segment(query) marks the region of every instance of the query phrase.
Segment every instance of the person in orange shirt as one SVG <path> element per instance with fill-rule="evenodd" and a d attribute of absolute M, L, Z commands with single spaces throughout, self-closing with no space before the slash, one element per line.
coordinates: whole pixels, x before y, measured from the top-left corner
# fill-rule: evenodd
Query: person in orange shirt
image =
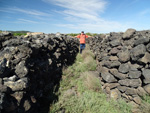
<path fill-rule="evenodd" d="M 82 54 L 82 50 L 84 50 L 86 46 L 85 47 L 86 39 L 86 38 L 90 37 L 89 36 L 83 33 L 85 32 L 83 30 L 80 35 L 74 36 L 80 39 L 80 54 Z"/>

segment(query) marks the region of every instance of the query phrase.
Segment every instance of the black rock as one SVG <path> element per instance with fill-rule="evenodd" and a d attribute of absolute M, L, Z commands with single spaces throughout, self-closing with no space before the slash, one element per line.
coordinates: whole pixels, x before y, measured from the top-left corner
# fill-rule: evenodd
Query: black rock
<path fill-rule="evenodd" d="M 28 70 L 26 66 L 25 65 L 25 61 L 23 61 L 19 63 L 16 67 L 16 68 L 15 72 L 17 76 L 21 78 L 27 76 L 28 72 Z"/>
<path fill-rule="evenodd" d="M 127 88 L 125 92 L 125 94 L 130 95 L 137 95 L 137 93 L 136 89 L 132 88 Z"/>
<path fill-rule="evenodd" d="M 137 31 L 134 29 L 130 29 L 126 30 L 126 31 L 123 35 L 123 39 L 128 39 L 132 38 L 133 34 Z"/>
<path fill-rule="evenodd" d="M 116 39 L 110 42 L 111 47 L 115 47 L 120 45 L 121 43 L 119 39 Z"/>
<path fill-rule="evenodd" d="M 4 58 L 1 62 L 0 60 L 0 78 L 2 78 L 6 76 L 8 76 L 9 72 L 9 70 L 6 65 L 7 65 L 7 59 Z"/>
<path fill-rule="evenodd" d="M 120 85 L 126 86 L 135 87 L 135 88 L 141 86 L 142 82 L 141 79 L 125 79 L 123 80 L 119 80 Z"/>
<path fill-rule="evenodd" d="M 144 45 L 148 43 L 149 42 L 149 38 L 147 38 L 142 36 L 134 42 L 134 46 L 136 46 L 140 44 L 144 44 Z"/>
<path fill-rule="evenodd" d="M 121 64 L 119 68 L 119 72 L 124 73 L 122 74 L 128 73 L 130 68 L 128 64 L 127 63 L 125 64 Z"/>
<path fill-rule="evenodd" d="M 148 43 L 146 47 L 147 51 L 150 52 L 150 43 Z"/>
<path fill-rule="evenodd" d="M 130 53 L 127 49 L 126 51 L 120 52 L 116 55 L 118 56 L 120 62 L 124 62 L 122 63 L 129 61 L 130 59 Z"/>
<path fill-rule="evenodd" d="M 143 57 L 146 51 L 146 47 L 142 44 L 139 45 L 135 47 L 131 50 L 131 57 L 133 61 L 137 61 L 139 59 Z"/>
<path fill-rule="evenodd" d="M 111 69 L 110 72 L 112 74 L 117 78 L 120 79 L 126 79 L 128 76 L 128 74 L 125 74 L 119 73 L 117 69 Z"/>
<path fill-rule="evenodd" d="M 116 79 L 115 79 L 113 75 L 108 72 L 103 72 L 105 73 L 101 73 L 102 78 L 107 82 L 109 83 L 116 82 L 118 80 Z"/>
<path fill-rule="evenodd" d="M 142 76 L 143 74 L 144 78 L 149 80 L 150 78 L 150 69 L 145 69 L 142 71 Z"/>
<path fill-rule="evenodd" d="M 129 72 L 129 76 L 131 79 L 135 78 L 139 78 L 141 75 L 141 71 L 136 70 L 132 70 L 130 71 Z"/>

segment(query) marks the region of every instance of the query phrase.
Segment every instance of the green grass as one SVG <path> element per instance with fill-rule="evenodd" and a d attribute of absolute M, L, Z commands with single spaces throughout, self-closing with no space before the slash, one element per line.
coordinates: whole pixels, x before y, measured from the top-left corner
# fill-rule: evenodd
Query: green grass
<path fill-rule="evenodd" d="M 141 112 L 142 113 L 150 113 L 150 96 L 148 95 L 146 95 L 142 97 L 142 103 L 140 107 L 139 108 Z"/>
<path fill-rule="evenodd" d="M 59 98 L 57 102 L 52 104 L 50 108 L 50 113 L 57 113 L 62 110 L 65 110 L 65 113 L 131 113 L 131 109 L 129 105 L 128 105 L 122 100 L 117 101 L 111 100 L 108 101 L 106 96 L 103 92 L 101 88 L 100 80 L 99 80 L 98 76 L 96 76 L 91 72 L 96 70 L 96 63 L 94 55 L 92 54 L 87 45 L 87 49 L 83 51 L 83 55 L 79 54 L 77 55 L 75 63 L 67 68 L 63 70 L 63 74 L 62 79 L 60 83 L 60 87 L 58 93 Z M 66 91 L 71 90 L 72 92 L 67 93 L 69 92 Z M 71 93 L 74 92 L 76 93 Z"/>
<path fill-rule="evenodd" d="M 148 95 L 146 95 L 142 97 L 143 102 L 149 103 L 150 105 L 150 96 Z"/>
<path fill-rule="evenodd" d="M 71 33 L 66 35 L 73 36 L 73 37 L 79 35 L 81 33 Z"/>
<path fill-rule="evenodd" d="M 26 35 L 26 33 L 13 33 L 14 36 L 19 36 Z"/>

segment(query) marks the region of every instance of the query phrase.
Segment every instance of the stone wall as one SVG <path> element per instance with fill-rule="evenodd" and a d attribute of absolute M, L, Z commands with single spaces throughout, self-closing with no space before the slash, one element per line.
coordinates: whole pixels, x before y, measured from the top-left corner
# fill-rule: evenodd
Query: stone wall
<path fill-rule="evenodd" d="M 140 105 L 141 103 L 141 99 L 140 97 L 147 94 L 150 94 L 150 31 L 137 31 L 133 29 L 129 29 L 124 33 L 120 32 L 120 33 L 111 32 L 110 34 L 103 38 L 97 36 L 97 37 L 88 40 L 91 49 L 94 53 L 96 57 L 98 66 L 97 70 L 99 71 L 101 80 L 102 87 L 103 89 L 109 97 L 111 97 L 115 99 L 122 98 L 126 100 L 128 102 L 130 102 L 135 105 Z"/>
<path fill-rule="evenodd" d="M 62 72 L 62 67 L 69 65 L 74 62 L 76 55 L 78 51 L 78 47 L 79 45 L 78 40 L 72 38 L 68 38 L 63 35 L 59 35 L 59 37 L 56 37 L 55 34 L 44 34 L 25 37 L 15 37 L 9 33 L 5 34 L 0 34 L 0 113 L 25 113 L 23 112 L 30 113 L 43 113 L 44 111 L 48 113 L 49 105 L 54 101 L 58 99 L 54 92 L 56 92 L 59 86 L 59 82 L 61 78 Z"/>

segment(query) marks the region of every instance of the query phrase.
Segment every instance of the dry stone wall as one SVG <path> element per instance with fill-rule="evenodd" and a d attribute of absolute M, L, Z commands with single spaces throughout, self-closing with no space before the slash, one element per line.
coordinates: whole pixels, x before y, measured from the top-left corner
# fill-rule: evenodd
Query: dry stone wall
<path fill-rule="evenodd" d="M 140 105 L 141 103 L 141 99 L 140 97 L 147 94 L 150 94 L 150 32 L 149 30 L 141 31 L 137 31 L 133 29 L 129 29 L 124 33 L 120 32 L 120 33 L 111 32 L 110 34 L 107 34 L 105 38 L 97 37 L 88 40 L 91 49 L 94 53 L 96 57 L 98 66 L 97 70 L 98 70 L 100 74 L 102 87 L 104 91 L 105 91 L 107 95 L 115 99 L 122 98 L 131 103 L 134 104 Z"/>
<path fill-rule="evenodd" d="M 43 113 L 42 109 L 47 105 L 47 113 L 49 108 L 50 103 L 57 99 L 57 97 L 54 92 L 59 88 L 54 86 L 59 86 L 59 82 L 61 78 L 62 72 L 62 67 L 69 65 L 74 62 L 78 49 L 79 44 L 78 40 L 72 38 L 68 38 L 64 35 L 57 35 L 57 37 L 53 34 L 49 34 L 31 35 L 27 37 L 19 36 L 21 37 L 15 37 L 9 33 L 0 34 L 0 113 L 38 113 L 42 112 Z"/>

